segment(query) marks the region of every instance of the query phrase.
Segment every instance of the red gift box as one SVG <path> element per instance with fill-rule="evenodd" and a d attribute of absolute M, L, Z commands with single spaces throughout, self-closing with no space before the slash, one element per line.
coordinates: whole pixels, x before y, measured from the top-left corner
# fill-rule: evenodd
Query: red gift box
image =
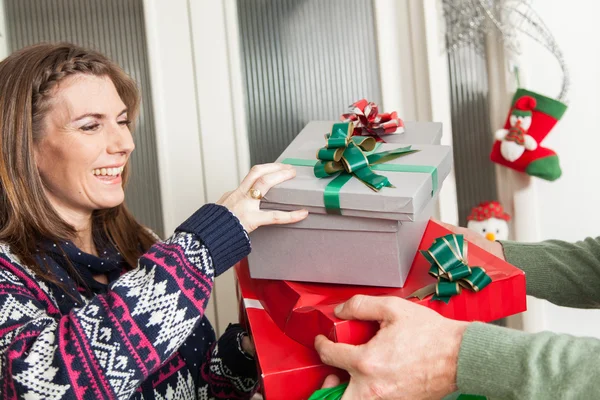
<path fill-rule="evenodd" d="M 406 298 L 418 289 L 437 281 L 429 273 L 430 263 L 418 252 L 406 282 L 404 288 L 384 288 L 253 279 L 249 275 L 247 263 L 242 263 L 236 267 L 239 285 L 243 299 L 248 323 L 254 339 L 263 380 L 264 392 L 268 399 L 305 399 L 318 388 L 327 374 L 337 370 L 322 365 L 313 347 L 314 339 L 318 334 L 322 334 L 337 342 L 361 344 L 369 340 L 378 329 L 378 324 L 373 322 L 341 320 L 335 317 L 333 311 L 336 306 L 358 293 L 376 296 L 394 296 Z M 421 300 L 414 298 L 410 300 L 434 310 L 445 317 L 457 320 L 488 322 L 526 311 L 526 288 L 524 272 L 475 245 L 468 243 L 468 265 L 483 267 L 493 282 L 478 293 L 465 290 L 451 298 L 448 304 L 441 301 L 431 301 L 431 295 Z M 451 232 L 430 220 L 419 247 L 420 250 L 427 250 L 435 239 Z"/>
<path fill-rule="evenodd" d="M 344 371 L 322 364 L 317 353 L 312 347 L 308 348 L 288 337 L 281 331 L 262 307 L 252 290 L 252 285 L 247 285 L 249 277 L 247 273 L 247 264 L 237 270 L 246 270 L 245 276 L 240 276 L 239 289 L 243 298 L 242 302 L 241 323 L 250 334 L 255 346 L 259 372 L 261 379 L 261 393 L 266 400 L 284 399 L 289 400 L 307 400 L 314 391 L 320 389 L 326 376 L 336 374 L 344 381 L 348 381 L 348 376 Z"/>

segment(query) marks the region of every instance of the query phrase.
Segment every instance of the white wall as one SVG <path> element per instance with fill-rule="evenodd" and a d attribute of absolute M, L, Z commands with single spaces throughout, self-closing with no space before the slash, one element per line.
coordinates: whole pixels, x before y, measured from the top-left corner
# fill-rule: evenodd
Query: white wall
<path fill-rule="evenodd" d="M 592 0 L 579 0 L 574 4 L 558 0 L 537 0 L 531 4 L 540 15 L 562 49 L 570 70 L 571 84 L 569 98 L 569 108 L 563 118 L 544 142 L 545 146 L 558 152 L 564 175 L 556 182 L 535 181 L 539 211 L 538 229 L 542 239 L 559 239 L 575 242 L 588 236 L 600 236 L 600 213 L 596 212 L 600 201 L 600 170 L 597 165 L 600 136 L 597 118 L 600 108 L 600 57 L 598 18 L 600 14 L 600 2 Z M 536 323 L 532 330 L 549 330 L 580 335 L 600 337 L 600 311 L 591 311 L 567 309 L 545 303 L 537 313 Z M 561 74 L 557 64 L 548 51 L 528 39 L 524 44 L 521 60 L 525 71 L 529 89 L 550 96 L 557 96 L 560 90 Z"/>

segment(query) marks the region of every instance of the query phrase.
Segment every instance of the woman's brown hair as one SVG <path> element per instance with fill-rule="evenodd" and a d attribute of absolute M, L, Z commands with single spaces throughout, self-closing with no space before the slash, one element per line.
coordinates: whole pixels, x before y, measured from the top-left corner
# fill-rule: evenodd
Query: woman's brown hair
<path fill-rule="evenodd" d="M 111 79 L 128 110 L 129 119 L 133 120 L 138 116 L 140 99 L 136 83 L 121 68 L 100 53 L 67 43 L 33 45 L 13 53 L 0 63 L 0 240 L 9 245 L 13 253 L 43 279 L 52 282 L 56 280 L 41 266 L 36 264 L 34 256 L 41 240 L 73 240 L 76 236 L 75 228 L 64 221 L 53 208 L 45 194 L 42 181 L 35 163 L 33 145 L 43 134 L 43 120 L 52 106 L 51 101 L 56 87 L 64 79 L 79 74 L 84 74 L 107 77 Z M 116 247 L 131 269 L 137 265 L 137 260 L 155 241 L 152 235 L 136 221 L 125 205 L 125 203 L 111 209 L 95 211 L 93 217 L 93 232 L 102 232 Z M 127 164 L 121 176 L 125 186 L 129 173 Z"/>

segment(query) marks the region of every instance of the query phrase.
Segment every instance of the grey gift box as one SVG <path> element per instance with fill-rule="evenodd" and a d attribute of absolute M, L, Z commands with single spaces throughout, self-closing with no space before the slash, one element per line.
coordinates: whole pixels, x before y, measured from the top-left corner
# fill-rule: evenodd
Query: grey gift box
<path fill-rule="evenodd" d="M 376 193 L 354 177 L 340 191 L 341 215 L 328 214 L 324 208 L 323 191 L 333 178 L 318 179 L 314 176 L 312 167 L 296 166 L 297 177 L 271 189 L 261 203 L 261 208 L 281 210 L 307 209 L 310 214 L 305 220 L 293 225 L 280 225 L 261 227 L 251 234 L 252 251 L 249 257 L 250 274 L 254 278 L 393 287 L 403 286 L 427 223 L 433 212 L 439 191 L 452 166 L 452 152 L 450 146 L 440 146 L 441 123 L 405 122 L 405 133 L 385 136 L 385 142 L 375 152 L 380 152 L 410 145 L 420 151 L 385 163 L 412 166 L 418 170 L 436 169 L 436 173 L 428 172 L 400 172 L 374 171 L 379 174 L 387 176 L 395 188 L 385 188 Z M 336 121 L 315 121 L 308 124 L 281 155 L 276 162 L 293 159 L 315 160 L 317 150 L 325 145 L 325 135 Z"/>

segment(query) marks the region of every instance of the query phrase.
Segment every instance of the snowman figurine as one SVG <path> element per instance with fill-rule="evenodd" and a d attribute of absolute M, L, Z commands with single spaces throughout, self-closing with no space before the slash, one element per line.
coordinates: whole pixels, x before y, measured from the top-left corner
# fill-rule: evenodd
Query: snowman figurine
<path fill-rule="evenodd" d="M 534 151 L 538 145 L 536 141 L 531 135 L 527 134 L 532 122 L 532 111 L 536 106 L 536 100 L 530 96 L 523 96 L 517 100 L 509 118 L 510 129 L 500 129 L 495 134 L 495 139 L 501 141 L 500 150 L 503 157 L 509 162 L 513 162 L 520 158 L 526 150 Z"/>
<path fill-rule="evenodd" d="M 510 216 L 505 212 L 501 204 L 496 201 L 492 201 L 482 203 L 472 209 L 470 215 L 467 217 L 468 223 L 466 227 L 480 234 L 491 241 L 502 240 L 507 240 L 509 233 L 508 221 L 510 220 Z"/>

